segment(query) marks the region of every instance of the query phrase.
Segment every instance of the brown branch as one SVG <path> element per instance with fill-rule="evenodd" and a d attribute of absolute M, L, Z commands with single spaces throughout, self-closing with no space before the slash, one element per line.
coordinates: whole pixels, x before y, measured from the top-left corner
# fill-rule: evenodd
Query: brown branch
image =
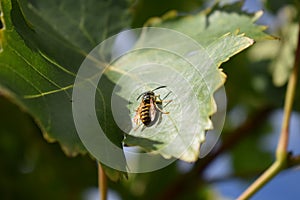
<path fill-rule="evenodd" d="M 253 130 L 262 125 L 268 118 L 271 112 L 275 108 L 271 107 L 263 107 L 252 116 L 247 119 L 242 125 L 230 133 L 225 134 L 229 136 L 224 139 L 220 147 L 214 150 L 206 157 L 197 161 L 193 169 L 189 172 L 179 177 L 172 185 L 168 187 L 165 191 L 160 197 L 159 199 L 174 199 L 188 190 L 192 190 L 199 186 L 199 180 L 204 170 L 221 154 L 230 149 L 236 145 L 244 139 L 251 134 L 254 134 Z"/>
<path fill-rule="evenodd" d="M 105 173 L 100 163 L 98 161 L 98 188 L 100 195 L 101 193 L 100 198 L 100 200 L 106 200 L 107 198 L 107 178 Z"/>
<path fill-rule="evenodd" d="M 294 156 L 290 155 L 288 158 L 287 164 L 288 168 L 295 167 L 296 166 L 300 166 L 300 155 Z"/>

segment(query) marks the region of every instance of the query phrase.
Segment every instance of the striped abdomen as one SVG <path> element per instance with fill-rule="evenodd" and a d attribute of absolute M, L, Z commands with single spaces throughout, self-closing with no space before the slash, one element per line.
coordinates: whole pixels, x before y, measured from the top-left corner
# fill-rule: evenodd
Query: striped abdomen
<path fill-rule="evenodd" d="M 143 124 L 145 125 L 149 125 L 151 121 L 150 110 L 150 103 L 146 104 L 144 104 L 141 109 L 140 116 L 140 118 Z"/>

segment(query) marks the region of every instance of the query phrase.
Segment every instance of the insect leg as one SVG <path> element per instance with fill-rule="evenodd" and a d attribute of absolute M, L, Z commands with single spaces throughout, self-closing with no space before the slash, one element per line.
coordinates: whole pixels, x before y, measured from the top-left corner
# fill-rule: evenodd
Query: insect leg
<path fill-rule="evenodd" d="M 155 104 L 156 109 L 160 111 L 161 113 L 165 114 L 169 114 L 169 112 L 165 112 L 162 110 Z"/>
<path fill-rule="evenodd" d="M 156 103 L 161 104 L 164 102 L 169 103 L 173 101 L 171 100 L 161 100 L 159 96 L 160 95 L 156 96 Z"/>
<path fill-rule="evenodd" d="M 144 124 L 140 122 L 142 121 L 139 119 L 136 121 L 136 127 L 134 128 L 134 132 L 135 131 L 142 125 Z"/>
<path fill-rule="evenodd" d="M 140 124 L 134 128 L 134 132 L 135 131 L 139 128 L 141 124 Z"/>
<path fill-rule="evenodd" d="M 163 101 L 160 97 L 160 95 L 156 95 L 155 98 L 156 103 L 169 102 L 173 101 L 171 100 L 167 100 L 163 99 Z"/>

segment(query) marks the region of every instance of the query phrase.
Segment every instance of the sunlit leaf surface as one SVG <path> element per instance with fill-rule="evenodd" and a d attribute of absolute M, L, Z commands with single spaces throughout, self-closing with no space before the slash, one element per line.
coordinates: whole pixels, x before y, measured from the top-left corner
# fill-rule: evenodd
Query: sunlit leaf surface
<path fill-rule="evenodd" d="M 143 92 L 157 87 L 159 83 L 164 83 L 167 87 L 156 92 L 162 97 L 173 101 L 162 109 L 171 113 L 160 115 L 160 123 L 155 127 L 130 127 L 125 142 L 129 145 L 138 145 L 147 151 L 159 153 L 166 157 L 180 158 L 186 161 L 194 161 L 198 158 L 200 145 L 205 139 L 205 131 L 214 127 L 209 118 L 217 109 L 212 96 L 216 90 L 224 84 L 225 76 L 218 67 L 232 56 L 253 44 L 253 39 L 264 39 L 270 37 L 263 32 L 264 28 L 253 24 L 257 16 L 252 17 L 245 15 L 216 11 L 209 14 L 201 12 L 195 15 L 180 17 L 149 22 L 148 25 L 176 30 L 183 33 L 192 38 L 196 44 L 200 44 L 200 51 L 195 52 L 183 43 L 168 38 L 163 34 L 158 37 L 153 37 L 150 32 L 144 32 L 143 36 L 138 35 L 134 48 L 151 46 L 157 49 L 146 49 L 129 53 L 118 58 L 111 63 L 114 68 L 108 68 L 104 78 L 99 86 L 98 95 L 106 97 L 97 99 L 97 112 L 100 124 L 104 125 L 107 137 L 120 148 L 123 139 L 120 128 L 116 125 L 111 112 L 109 93 L 117 86 L 121 88 L 116 94 L 129 103 L 126 108 L 130 111 L 126 114 L 128 119 L 132 119 L 140 102 L 136 101 L 136 97 Z M 72 116 L 72 90 L 77 71 L 81 63 L 90 50 L 103 40 L 129 26 L 126 1 L 111 2 L 91 0 L 74 2 L 70 0 L 56 1 L 32 1 L 2 0 L 1 5 L 2 13 L 1 20 L 4 26 L 0 31 L 0 84 L 1 92 L 7 96 L 33 116 L 48 141 L 59 141 L 64 151 L 69 155 L 73 155 L 86 152 L 76 132 Z M 121 77 L 133 69 L 137 72 L 145 73 L 139 82 L 141 87 L 137 84 L 127 88 L 119 82 Z M 157 51 L 159 45 L 172 48 L 173 52 Z M 134 68 L 146 63 L 159 63 L 169 67 L 161 69 L 157 64 Z M 170 146 L 170 141 L 175 142 Z"/>

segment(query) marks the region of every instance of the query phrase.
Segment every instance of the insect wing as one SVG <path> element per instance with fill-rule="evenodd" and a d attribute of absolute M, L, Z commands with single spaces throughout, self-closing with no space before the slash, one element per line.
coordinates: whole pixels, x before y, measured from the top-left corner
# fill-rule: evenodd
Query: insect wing
<path fill-rule="evenodd" d="M 140 116 L 141 109 L 141 105 L 136 109 L 136 113 L 134 118 L 133 119 L 134 122 L 137 126 L 139 124 Z"/>
<path fill-rule="evenodd" d="M 154 121 L 156 114 L 156 107 L 154 102 L 152 98 L 150 100 L 150 115 L 151 121 Z"/>

